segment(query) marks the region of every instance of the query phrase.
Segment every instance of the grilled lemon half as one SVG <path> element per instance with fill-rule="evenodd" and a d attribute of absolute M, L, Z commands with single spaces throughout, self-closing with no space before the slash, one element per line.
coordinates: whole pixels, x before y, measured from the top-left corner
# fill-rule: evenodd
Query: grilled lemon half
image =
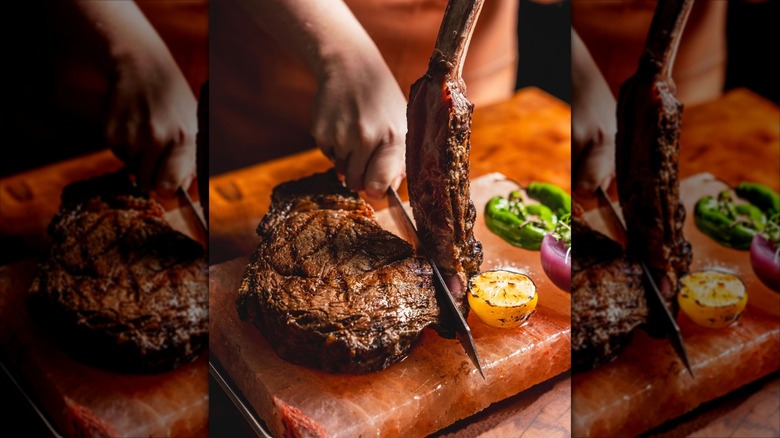
<path fill-rule="evenodd" d="M 748 299 L 744 283 L 735 275 L 719 271 L 710 270 L 690 273 L 681 279 L 681 285 L 678 297 L 678 302 L 682 310 L 692 321 L 698 325 L 710 328 L 721 328 L 729 326 L 739 318 L 745 309 Z"/>
<path fill-rule="evenodd" d="M 538 301 L 538 294 L 534 282 L 526 275 L 514 272 L 502 270 L 495 270 L 481 273 L 473 277 L 470 282 L 470 291 L 468 295 L 468 300 L 471 310 L 487 325 L 500 328 L 515 328 L 527 321 L 534 312 Z"/>

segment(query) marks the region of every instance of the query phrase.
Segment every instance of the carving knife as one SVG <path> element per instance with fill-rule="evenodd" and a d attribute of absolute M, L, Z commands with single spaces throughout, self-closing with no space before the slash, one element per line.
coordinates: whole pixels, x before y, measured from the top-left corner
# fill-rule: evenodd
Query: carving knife
<path fill-rule="evenodd" d="M 685 366 L 691 376 L 695 378 L 694 374 L 691 367 L 678 325 L 666 305 L 651 273 L 645 263 L 641 262 L 642 271 L 650 287 L 645 289 L 647 299 L 650 306 L 659 309 L 658 313 L 661 315 L 660 321 L 667 338 L 678 357 Z M 626 227 L 612 202 L 607 194 L 600 185 L 597 190 L 597 195 L 601 204 L 606 204 L 609 208 L 613 220 L 623 232 L 626 236 Z"/>
<path fill-rule="evenodd" d="M 41 408 L 36 403 L 27 393 L 22 386 L 4 364 L 0 360 L 0 367 L 8 380 L 11 384 L 18 392 L 27 403 L 30 409 L 32 409 L 39 418 L 49 433 L 52 438 L 63 438 L 63 436 L 57 431 L 55 427 L 48 419 Z M 3 395 L 8 396 L 5 392 Z"/>
<path fill-rule="evenodd" d="M 195 206 L 187 191 L 182 188 L 184 187 L 180 187 L 177 191 L 177 196 L 179 200 L 179 204 L 182 209 L 190 212 L 195 218 L 194 222 L 198 224 L 201 231 L 206 242 L 208 241 L 208 227 L 204 217 Z"/>
<path fill-rule="evenodd" d="M 244 418 L 249 426 L 258 437 L 265 438 L 271 438 L 271 436 L 266 430 L 262 422 L 258 417 L 254 410 L 250 406 L 238 389 L 234 387 L 234 383 L 224 376 L 224 369 L 216 358 L 210 357 L 209 362 L 209 372 L 211 376 L 219 385 L 237 410 Z"/>
<path fill-rule="evenodd" d="M 432 268 L 439 302 L 444 304 L 442 311 L 447 312 L 455 322 L 456 330 L 456 337 L 484 380 L 485 378 L 469 326 L 461 313 L 436 264 L 423 247 L 415 226 L 408 213 L 405 209 L 395 189 L 389 187 L 387 191 L 388 207 L 392 217 L 406 239 L 411 242 L 419 254 L 425 256 Z"/>

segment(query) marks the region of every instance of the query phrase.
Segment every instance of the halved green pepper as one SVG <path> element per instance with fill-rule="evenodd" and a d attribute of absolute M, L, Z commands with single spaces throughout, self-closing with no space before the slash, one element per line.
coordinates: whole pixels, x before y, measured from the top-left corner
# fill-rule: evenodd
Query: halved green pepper
<path fill-rule="evenodd" d="M 736 194 L 741 198 L 746 200 L 763 211 L 767 217 L 771 217 L 775 214 L 780 213 L 780 194 L 768 187 L 762 184 L 753 182 L 741 182 L 735 189 Z"/>
<path fill-rule="evenodd" d="M 531 182 L 526 189 L 526 192 L 530 198 L 537 200 L 542 204 L 548 207 L 559 217 L 571 213 L 571 196 L 561 188 L 553 184 L 540 182 Z"/>
<path fill-rule="evenodd" d="M 694 220 L 698 229 L 724 246 L 742 250 L 749 250 L 754 235 L 764 229 L 766 222 L 766 215 L 757 207 L 750 204 L 735 204 L 730 192 L 727 190 L 720 193 L 717 199 L 710 196 L 702 197 L 696 204 L 694 210 Z"/>
<path fill-rule="evenodd" d="M 539 250 L 544 236 L 555 228 L 559 216 L 567 213 L 571 208 L 571 201 L 569 195 L 555 185 L 544 183 L 531 183 L 526 191 L 529 198 L 536 199 L 540 204 L 524 204 L 521 192 L 517 190 L 510 192 L 507 198 L 497 196 L 490 199 L 485 208 L 485 221 L 490 230 L 501 237 L 512 245 L 531 250 Z"/>
<path fill-rule="evenodd" d="M 490 199 L 485 208 L 485 222 L 489 229 L 512 245 L 527 249 L 534 250 L 539 250 L 545 234 L 549 231 L 542 221 L 532 221 L 523 219 L 512 211 L 519 208 L 503 197 L 497 196 Z M 545 206 L 528 205 L 523 208 L 529 213 L 543 211 L 540 216 L 548 214 L 552 216 L 551 210 Z M 536 207 L 543 207 L 546 211 L 542 209 Z"/>

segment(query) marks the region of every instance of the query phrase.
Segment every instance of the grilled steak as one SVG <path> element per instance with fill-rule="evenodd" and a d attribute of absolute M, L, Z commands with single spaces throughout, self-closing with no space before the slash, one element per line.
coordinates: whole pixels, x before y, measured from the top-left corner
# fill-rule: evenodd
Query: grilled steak
<path fill-rule="evenodd" d="M 646 321 L 648 310 L 642 282 L 642 271 L 640 265 L 630 261 L 626 258 L 620 245 L 602 234 L 591 229 L 585 221 L 580 206 L 574 203 L 572 218 L 572 230 L 574 241 L 572 248 L 572 357 L 574 370 L 581 370 L 593 368 L 611 360 L 627 342 L 633 329 Z"/>
<path fill-rule="evenodd" d="M 482 259 L 482 247 L 472 234 L 476 211 L 470 197 L 469 161 L 471 124 L 473 105 L 465 96 L 466 87 L 460 76 L 469 38 L 484 0 L 461 2 L 449 1 L 427 73 L 412 85 L 407 112 L 408 125 L 406 162 L 410 200 L 416 224 L 420 232 L 423 243 L 447 280 L 449 288 L 465 315 L 468 310 L 466 298 L 469 277 L 479 272 Z"/>
<path fill-rule="evenodd" d="M 207 343 L 208 298 L 207 267 L 201 245 L 173 229 L 164 220 L 161 206 L 140 192 L 125 173 L 115 173 L 70 185 L 63 191 L 61 208 L 48 228 L 52 241 L 47 258 L 39 265 L 32 284 L 28 303 L 31 314 L 57 337 L 63 347 L 76 357 L 94 365 L 126 372 L 152 372 L 170 369 L 193 359 Z"/>
<path fill-rule="evenodd" d="M 376 222 L 372 208 L 352 192 L 345 188 L 333 170 L 277 186 L 273 191 L 271 207 L 256 230 L 261 240 L 246 269 L 237 300 L 237 307 L 241 319 L 251 321 L 265 336 L 279 356 L 289 361 L 334 372 L 361 373 L 380 370 L 405 358 L 424 328 L 437 322 L 438 312 L 430 267 L 423 259 L 414 257 L 412 247 L 406 242 L 381 228 Z"/>
<path fill-rule="evenodd" d="M 690 6 L 691 0 L 677 0 L 658 3 L 645 48 L 636 74 L 624 83 L 620 91 L 617 110 L 618 130 L 616 138 L 616 170 L 619 197 L 627 227 L 627 253 L 634 259 L 644 261 L 651 271 L 669 307 L 676 313 L 675 295 L 679 278 L 688 272 L 692 258 L 691 246 L 682 233 L 685 216 L 685 210 L 679 199 L 678 161 L 682 105 L 675 97 L 675 87 L 671 77 L 673 59 L 685 19 L 686 11 Z"/>

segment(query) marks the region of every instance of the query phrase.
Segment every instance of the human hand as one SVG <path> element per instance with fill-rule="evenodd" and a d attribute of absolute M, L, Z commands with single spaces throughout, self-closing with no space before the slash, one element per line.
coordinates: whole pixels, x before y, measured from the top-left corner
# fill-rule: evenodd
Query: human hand
<path fill-rule="evenodd" d="M 364 190 L 369 197 L 381 199 L 390 185 L 397 187 L 405 175 L 406 99 L 375 43 L 354 15 L 345 2 L 321 2 L 305 0 L 238 0 L 237 4 L 244 9 L 245 14 L 311 69 L 318 81 L 318 89 L 314 99 L 312 111 L 312 135 L 324 154 L 335 161 L 337 170 L 345 174 L 348 187 L 354 190 Z"/>
<path fill-rule="evenodd" d="M 584 45 L 577 35 L 572 31 L 572 149 L 575 170 L 574 179 L 574 191 L 578 196 L 592 197 L 598 186 L 607 187 L 615 175 L 616 102 L 603 76 L 596 66 Z"/>
<path fill-rule="evenodd" d="M 193 93 L 167 48 L 160 42 L 149 47 L 141 45 L 126 51 L 115 58 L 114 80 L 111 86 L 105 129 L 106 138 L 110 147 L 137 175 L 139 184 L 145 190 L 153 189 L 163 197 L 173 196 L 179 187 L 189 188 L 195 173 L 195 164 L 197 121 L 197 104 Z"/>
<path fill-rule="evenodd" d="M 325 154 L 335 160 L 337 171 L 346 175 L 346 186 L 355 191 L 365 190 L 368 197 L 382 198 L 389 186 L 398 187 L 405 173 L 406 100 L 398 84 L 378 51 L 368 49 L 368 56 L 357 51 L 342 53 L 326 61 L 318 77 L 319 85 L 313 108 L 313 124 L 312 134 L 317 144 Z"/>
<path fill-rule="evenodd" d="M 165 44 L 135 2 L 79 2 L 65 2 L 73 8 L 94 32 L 96 45 L 104 49 L 112 73 L 105 119 L 105 134 L 108 145 L 137 175 L 140 186 L 145 190 L 154 189 L 162 196 L 172 196 L 180 186 L 188 188 L 194 176 L 196 147 L 197 113 L 195 97 Z"/>

